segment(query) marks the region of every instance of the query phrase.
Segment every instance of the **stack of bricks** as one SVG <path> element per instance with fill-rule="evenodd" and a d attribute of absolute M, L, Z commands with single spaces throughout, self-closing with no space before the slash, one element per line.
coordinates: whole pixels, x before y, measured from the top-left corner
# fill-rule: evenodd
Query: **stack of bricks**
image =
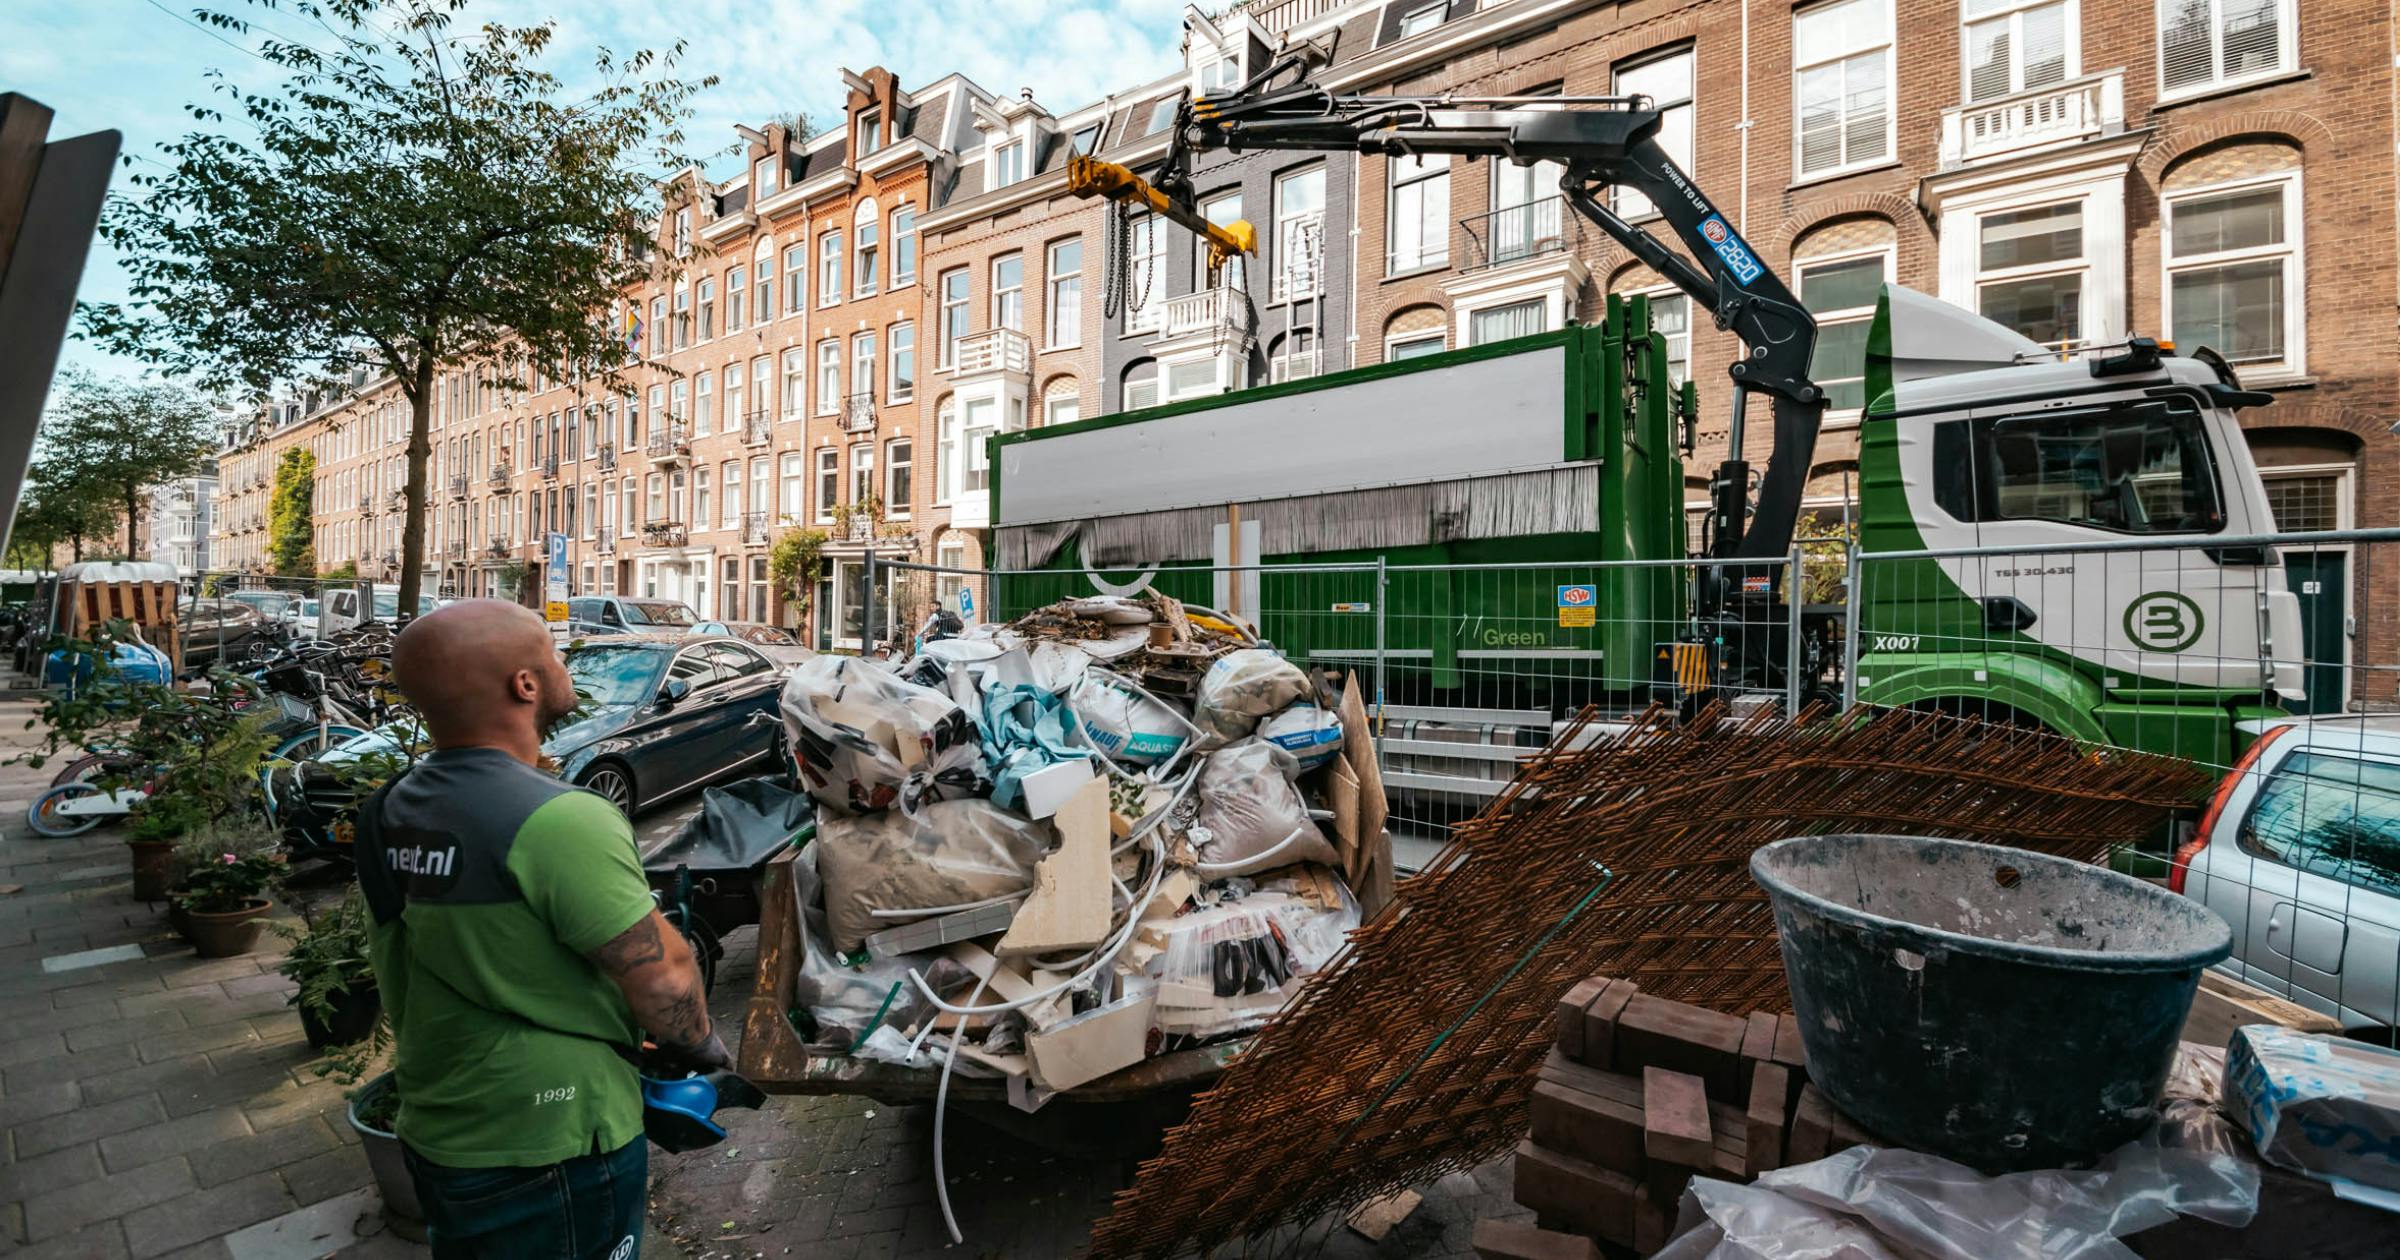
<path fill-rule="evenodd" d="M 1745 1182 L 1768 1170 L 1815 1160 L 1847 1147 L 1872 1142 L 1807 1081 L 1797 1022 L 1789 1014 L 1734 1016 L 1641 994 L 1631 981 L 1592 976 L 1560 999 L 1555 1048 L 1542 1067 L 1531 1101 L 1531 1133 L 1515 1152 L 1515 1199 L 1536 1214 L 1536 1226 L 1490 1221 L 1479 1223 L 1474 1243 L 1482 1260 L 1593 1260 L 1602 1255 L 1651 1254 L 1665 1243 L 1685 1186 L 1697 1175 Z"/>

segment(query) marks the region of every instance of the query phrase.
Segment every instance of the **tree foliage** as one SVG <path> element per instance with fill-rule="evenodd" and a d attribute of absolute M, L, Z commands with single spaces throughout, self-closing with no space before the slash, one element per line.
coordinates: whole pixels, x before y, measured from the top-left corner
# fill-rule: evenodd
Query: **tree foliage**
<path fill-rule="evenodd" d="M 315 575 L 313 504 L 316 460 L 312 451 L 296 445 L 284 452 L 276 469 L 269 510 L 270 545 L 273 573 L 284 576 L 305 577 Z"/>
<path fill-rule="evenodd" d="M 464 23 L 468 0 L 289 0 L 276 9 L 309 17 L 337 39 L 330 52 L 278 39 L 261 40 L 259 55 L 286 72 L 273 86 L 251 92 L 214 73 L 216 100 L 186 107 L 198 129 L 163 147 L 169 170 L 128 169 L 134 195 L 111 202 L 102 231 L 130 263 L 129 301 L 86 306 L 84 329 L 107 347 L 211 384 L 262 392 L 313 375 L 330 380 L 359 368 L 393 376 L 411 405 L 400 607 L 415 607 L 422 572 L 432 397 L 442 370 L 493 362 L 519 380 L 536 364 L 555 375 L 610 380 L 627 356 L 610 308 L 649 267 L 644 212 L 659 178 L 683 167 L 681 123 L 698 84 L 670 76 L 683 48 L 620 57 L 598 51 L 595 90 L 574 96 L 547 66 L 556 27 Z M 204 11 L 197 16 L 220 29 L 248 32 L 238 14 Z"/>
<path fill-rule="evenodd" d="M 158 483 L 199 472 L 214 441 L 212 410 L 200 397 L 173 385 L 104 380 L 88 373 L 70 374 L 42 424 L 30 478 L 36 502 L 43 505 L 34 518 L 35 527 L 61 531 L 59 537 L 76 541 L 101 534 L 121 515 L 126 557 L 140 557 L 139 532 L 147 490 Z"/>

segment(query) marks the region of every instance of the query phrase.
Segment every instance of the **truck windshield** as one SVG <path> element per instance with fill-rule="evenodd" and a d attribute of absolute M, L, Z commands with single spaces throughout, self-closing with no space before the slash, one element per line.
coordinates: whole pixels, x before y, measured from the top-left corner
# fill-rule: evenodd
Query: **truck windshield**
<path fill-rule="evenodd" d="M 669 627 L 689 627 L 697 620 L 689 607 L 681 603 L 666 601 L 626 601 L 622 604 L 626 621 L 630 624 Z"/>
<path fill-rule="evenodd" d="M 2196 406 L 2186 398 L 2166 398 L 2017 416 L 1946 421 L 1933 426 L 1937 505 L 1965 522 L 2044 521 L 2122 533 L 2209 533 L 2223 529 L 2224 515 L 2206 429 Z"/>

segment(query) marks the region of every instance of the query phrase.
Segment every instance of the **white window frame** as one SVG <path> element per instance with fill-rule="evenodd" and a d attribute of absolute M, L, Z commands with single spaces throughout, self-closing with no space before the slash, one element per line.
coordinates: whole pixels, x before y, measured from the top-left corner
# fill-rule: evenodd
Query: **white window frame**
<path fill-rule="evenodd" d="M 1793 11 L 1795 61 L 1792 80 L 1791 113 L 1793 134 L 1792 167 L 1795 182 L 1818 180 L 1890 164 L 1895 160 L 1898 101 L 1894 49 L 1894 0 L 1827 0 Z M 1883 59 L 1885 94 L 1883 143 L 1881 152 L 1869 157 L 1845 160 L 1834 165 L 1814 170 L 1805 169 L 1802 162 L 1801 83 L 1804 74 L 1821 67 L 1843 63 L 1867 54 L 1879 54 Z M 1841 50 L 1804 64 L 1797 61 L 1798 28 L 1811 15 L 1850 3 L 1874 4 L 1880 7 L 1882 22 L 1879 41 L 1871 35 L 1866 41 L 1844 46 Z M 1845 156 L 1848 126 L 1843 124 Z"/>
<path fill-rule="evenodd" d="M 747 283 L 749 271 L 748 264 L 740 263 L 727 270 L 724 281 L 725 304 L 724 309 L 724 334 L 730 335 L 741 330 L 745 323 L 749 298 Z"/>
<path fill-rule="evenodd" d="M 937 275 L 937 368 L 946 371 L 954 369 L 957 361 L 957 342 L 971 333 L 971 268 L 957 267 L 945 270 Z M 966 281 L 964 290 L 954 299 L 950 293 L 950 281 L 954 276 Z M 964 316 L 954 331 L 952 315 L 954 310 Z"/>
<path fill-rule="evenodd" d="M 743 488 L 743 460 L 725 460 L 719 467 L 718 486 L 720 506 L 719 514 L 720 528 L 727 530 L 739 529 L 744 505 Z"/>
<path fill-rule="evenodd" d="M 1024 321 L 1025 256 L 1022 251 L 1010 251 L 994 257 L 989 261 L 988 327 L 992 329 L 1007 329 L 1021 332 Z M 1003 287 L 1002 266 L 1013 262 L 1015 270 L 1014 282 Z"/>
<path fill-rule="evenodd" d="M 1459 316 L 1462 326 L 1462 345 L 1471 346 L 1497 343 L 1478 340 L 1474 333 L 1476 318 L 1481 315 L 1530 306 L 1540 306 L 1544 325 L 1537 332 L 1553 331 L 1562 326 L 1558 311 L 1548 295 L 1537 293 L 1512 293 L 1498 299 L 1461 310 Z"/>
<path fill-rule="evenodd" d="M 1644 52 L 1611 69 L 1612 91 L 1622 95 L 1638 89 L 1626 86 L 1624 77 L 1677 61 L 1687 62 L 1688 94 L 1674 99 L 1652 95 L 1653 105 L 1663 120 L 1658 142 L 1686 173 L 1696 170 L 1698 123 L 1696 114 L 1697 76 L 1696 44 L 1686 42 L 1676 46 Z M 1657 208 L 1646 196 L 1630 187 L 1614 188 L 1611 209 L 1629 221 L 1656 216 Z M 1664 121 L 1680 111 L 1685 120 L 1682 132 L 1684 151 L 1679 152 L 1668 142 Z M 1493 164 L 1495 179 L 1502 173 L 1500 163 Z M 1562 206 L 1560 212 L 1570 214 L 1574 212 Z"/>
<path fill-rule="evenodd" d="M 1404 11 L 1395 29 L 1394 40 L 1410 38 L 1439 28 L 1445 20 L 1448 4 L 1447 0 L 1431 0 Z"/>
<path fill-rule="evenodd" d="M 1812 269 L 1857 262 L 1869 258 L 1879 259 L 1884 284 L 1895 283 L 1897 266 L 1896 245 L 1887 243 L 1867 247 L 1833 252 L 1795 260 L 1791 264 L 1793 294 L 1802 293 L 1805 274 Z M 1870 322 L 1876 313 L 1877 305 L 1871 301 L 1868 305 L 1814 313 L 1819 328 Z M 1827 409 L 1822 427 L 1833 429 L 1855 427 L 1863 414 L 1863 406 L 1858 409 Z M 1655 295 L 1681 292 L 1670 287 L 1648 291 Z M 1686 363 L 1688 373 L 1689 357 L 1687 352 Z M 1831 378 L 1845 381 L 1851 378 Z"/>
<path fill-rule="evenodd" d="M 864 503 L 868 497 L 880 498 L 876 476 L 876 452 L 872 441 L 852 443 L 848 448 L 850 457 L 849 502 L 854 508 Z"/>
<path fill-rule="evenodd" d="M 844 231 L 835 227 L 820 234 L 818 244 L 818 291 L 817 305 L 821 308 L 836 305 L 841 299 L 843 288 L 842 271 L 844 263 Z"/>
<path fill-rule="evenodd" d="M 880 257 L 881 218 L 873 200 L 868 198 L 855 211 L 851 234 L 853 296 L 859 298 L 871 297 L 878 292 L 881 281 L 876 272 Z"/>
<path fill-rule="evenodd" d="M 776 175 L 778 163 L 776 158 L 772 155 L 758 159 L 753 165 L 752 206 L 779 192 Z"/>
<path fill-rule="evenodd" d="M 2075 274 L 2080 275 L 2078 322 L 2081 333 L 2075 346 L 2054 345 L 2050 347 L 2071 355 L 2084 346 L 2108 341 L 2109 330 L 2094 326 L 2094 286 L 2100 282 L 2093 228 L 2094 215 L 2091 200 L 2070 194 L 2033 198 L 2017 203 L 1979 208 L 1963 223 L 1974 271 L 1968 291 L 1967 309 L 1981 314 L 1981 292 L 1986 286 Z M 1981 261 L 1983 219 L 1999 215 L 2071 204 L 2078 204 L 2080 253 L 2074 260 L 2041 262 L 1986 270 Z"/>
<path fill-rule="evenodd" d="M 876 378 L 879 370 L 880 338 L 879 330 L 870 328 L 859 331 L 851 335 L 849 393 L 876 393 Z"/>
<path fill-rule="evenodd" d="M 1043 423 L 1045 427 L 1078 422 L 1081 417 L 1079 384 L 1072 393 L 1045 392 L 1043 400 Z M 1064 419 L 1058 417 L 1062 405 L 1073 408 L 1075 415 Z"/>
<path fill-rule="evenodd" d="M 1079 347 L 1082 318 L 1082 236 L 1073 236 L 1050 241 L 1045 246 L 1045 349 L 1053 350 Z M 1074 265 L 1070 268 L 1060 266 L 1060 250 L 1073 246 L 1076 252 Z M 1073 296 L 1071 302 L 1061 297 L 1071 289 Z"/>
<path fill-rule="evenodd" d="M 1386 276 L 1396 276 L 1447 267 L 1451 220 L 1450 179 L 1453 165 L 1448 154 L 1435 154 L 1415 159 L 1395 156 L 1386 160 Z M 1399 247 L 1401 215 L 1399 209 L 1403 190 L 1429 186 L 1438 179 L 1443 188 L 1441 212 L 1427 222 L 1425 194 L 1420 191 L 1415 217 L 1426 238 L 1420 242 L 1419 252 L 1404 258 Z"/>
<path fill-rule="evenodd" d="M 890 288 L 896 289 L 913 285 L 916 279 L 918 234 L 915 224 L 916 210 L 912 205 L 902 204 L 892 211 L 892 247 Z"/>
<path fill-rule="evenodd" d="M 817 395 L 816 415 L 831 416 L 839 412 L 843 395 L 841 376 L 844 362 L 840 339 L 828 337 L 817 342 L 813 362 L 813 382 Z"/>
<path fill-rule="evenodd" d="M 959 436 L 958 431 L 960 409 L 957 398 L 953 395 L 942 400 L 936 409 L 935 422 L 936 456 L 937 461 L 933 486 L 934 503 L 938 506 L 951 504 L 955 498 L 954 485 L 958 479 Z"/>
<path fill-rule="evenodd" d="M 867 157 L 883 148 L 881 108 L 869 108 L 858 113 L 855 131 L 854 152 L 861 158 Z"/>
<path fill-rule="evenodd" d="M 1292 299 L 1295 277 L 1294 264 L 1305 257 L 1298 243 L 1304 232 L 1304 225 L 1313 220 L 1318 228 L 1318 272 L 1323 270 L 1324 243 L 1322 234 L 1329 184 L 1328 167 L 1320 162 L 1275 175 L 1272 188 L 1273 238 L 1271 243 L 1273 268 L 1270 284 L 1270 302 L 1280 302 Z M 1312 178 L 1316 181 L 1316 205 L 1313 209 L 1290 210 L 1288 189 L 1294 182 Z M 1313 277 L 1315 291 L 1321 290 L 1324 277 L 1320 274 Z"/>
<path fill-rule="evenodd" d="M 900 499 L 894 494 L 896 475 L 905 468 L 910 476 L 909 499 L 913 499 L 916 490 L 912 438 L 901 437 L 885 441 L 881 482 L 881 493 L 884 500 L 884 514 L 887 519 L 908 519 L 912 514 L 911 503 Z M 907 459 L 899 459 L 896 454 L 905 448 Z"/>
<path fill-rule="evenodd" d="M 1384 340 L 1384 362 L 1398 361 L 1400 357 L 1396 352 L 1400 347 L 1412 346 L 1421 342 L 1434 342 L 1440 347 L 1433 353 L 1442 353 L 1448 350 L 1448 329 L 1444 327 L 1423 330 L 1402 334 L 1387 335 Z"/>
<path fill-rule="evenodd" d="M 809 351 L 795 345 L 782 351 L 781 371 L 782 415 L 786 420 L 796 419 L 806 412 L 809 374 Z"/>
<path fill-rule="evenodd" d="M 2164 39 L 2169 23 L 2164 9 L 2175 0 L 2160 0 L 2154 12 L 2154 52 L 2158 69 L 2159 99 L 2163 102 L 2201 96 L 2298 73 L 2299 16 L 2297 0 L 2273 0 L 2281 33 L 2276 63 L 2271 67 L 2235 76 L 2223 74 L 2223 10 L 2229 0 L 2208 0 L 2210 11 L 2211 76 L 2203 81 L 2171 89 L 2166 83 L 2167 55 Z"/>
<path fill-rule="evenodd" d="M 2298 167 L 2201 186 L 2160 192 L 2161 308 L 2167 333 L 2174 337 L 2173 285 L 2178 272 L 2279 258 L 2285 263 L 2284 357 L 2280 361 L 2233 364 L 2246 382 L 2303 376 L 2306 372 L 2306 300 L 2302 170 Z M 2271 187 L 2282 188 L 2285 241 L 2279 245 L 2253 247 L 2187 257 L 2176 257 L 2173 252 L 2173 218 L 2180 204 L 2199 199 Z"/>
<path fill-rule="evenodd" d="M 808 274 L 807 246 L 804 241 L 791 244 L 784 250 L 783 263 L 785 272 L 782 315 L 788 317 L 804 314 L 806 307 L 806 281 Z"/>
<path fill-rule="evenodd" d="M 1960 67 L 1960 101 L 1979 105 L 2056 84 L 2028 86 L 2025 81 L 2023 22 L 2026 13 L 2056 4 L 2063 8 L 2064 63 L 2060 83 L 2080 78 L 2080 0 L 1997 0 L 1989 11 L 1969 15 L 1965 0 L 1961 0 L 1959 29 Z M 2009 84 L 2005 93 L 1977 101 L 1972 92 L 1973 67 L 1968 57 L 1968 33 L 1971 28 L 2002 21 L 2009 25 Z"/>
<path fill-rule="evenodd" d="M 808 462 L 804 452 L 788 451 L 779 456 L 776 465 L 777 484 L 776 515 L 782 524 L 794 524 L 807 517 Z"/>
<path fill-rule="evenodd" d="M 991 174 L 990 187 L 995 189 L 1012 185 L 1023 180 L 1026 174 L 1025 167 L 1026 146 L 1023 140 L 1009 139 L 992 145 L 989 167 Z"/>
<path fill-rule="evenodd" d="M 1150 408 L 1160 404 L 1164 378 L 1162 366 L 1154 362 L 1148 365 L 1148 373 L 1142 377 L 1122 380 L 1120 385 L 1121 399 L 1120 411 L 1132 411 Z M 1134 395 L 1135 389 L 1145 390 L 1147 397 L 1137 402 Z"/>
<path fill-rule="evenodd" d="M 904 403 L 913 399 L 916 370 L 916 353 L 913 321 L 903 320 L 888 326 L 886 338 L 886 379 L 887 401 L 891 403 Z M 909 371 L 904 375 L 898 370 L 902 355 L 908 356 Z M 906 345 L 902 344 L 904 332 Z"/>
<path fill-rule="evenodd" d="M 814 482 L 812 490 L 815 501 L 815 520 L 819 523 L 830 523 L 833 518 L 833 508 L 839 497 L 841 452 L 838 447 L 826 446 L 817 450 L 814 465 Z M 829 477 L 833 493 L 826 494 Z"/>
<path fill-rule="evenodd" d="M 1164 269 L 1166 238 L 1163 219 L 1153 214 L 1143 214 L 1129 220 L 1127 226 L 1127 271 L 1132 286 L 1122 318 L 1124 334 L 1129 335 L 1155 331 L 1163 326 L 1163 315 L 1168 299 Z M 1140 306 L 1132 305 L 1132 298 L 1141 298 Z"/>

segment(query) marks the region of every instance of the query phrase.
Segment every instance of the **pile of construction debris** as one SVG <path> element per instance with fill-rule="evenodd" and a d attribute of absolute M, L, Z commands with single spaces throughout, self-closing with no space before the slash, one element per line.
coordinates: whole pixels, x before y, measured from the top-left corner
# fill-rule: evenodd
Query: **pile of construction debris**
<path fill-rule="evenodd" d="M 1007 1081 L 1010 1098 L 1024 1108 L 1152 1057 L 1251 1033 L 1334 956 L 1363 915 L 1358 889 L 1389 856 L 1381 845 L 1382 802 L 1360 689 L 1290 663 L 1239 621 L 1152 593 L 1062 601 L 1010 622 L 928 640 L 904 663 L 821 655 L 794 671 L 781 706 L 805 790 L 820 804 L 817 839 L 794 860 L 803 931 L 793 1023 L 814 1052 Z"/>

